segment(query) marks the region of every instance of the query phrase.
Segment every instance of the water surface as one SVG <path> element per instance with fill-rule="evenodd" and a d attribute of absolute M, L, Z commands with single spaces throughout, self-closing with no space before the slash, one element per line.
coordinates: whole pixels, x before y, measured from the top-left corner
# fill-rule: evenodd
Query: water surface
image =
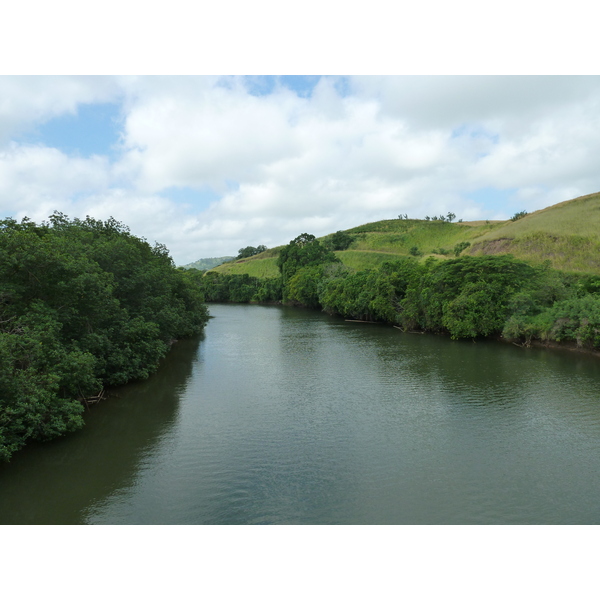
<path fill-rule="evenodd" d="M 203 338 L 177 343 L 157 374 L 146 381 L 127 386 L 86 414 L 86 429 L 51 443 L 30 446 L 0 468 L 0 523 L 173 524 L 387 524 L 600 523 L 600 362 L 596 357 L 542 349 L 523 349 L 501 343 L 453 341 L 442 337 L 408 334 L 386 326 L 351 323 L 304 309 L 239 305 L 210 305 L 211 318 Z"/>

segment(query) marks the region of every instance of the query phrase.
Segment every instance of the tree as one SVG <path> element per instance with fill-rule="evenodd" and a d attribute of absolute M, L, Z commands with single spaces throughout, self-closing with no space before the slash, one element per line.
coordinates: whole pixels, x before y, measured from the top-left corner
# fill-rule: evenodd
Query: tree
<path fill-rule="evenodd" d="M 287 301 L 288 295 L 288 283 L 298 270 L 304 267 L 319 265 L 331 262 L 339 262 L 339 260 L 332 251 L 322 244 L 311 234 L 303 233 L 292 241 L 282 249 L 277 260 L 277 265 L 281 273 L 284 292 L 284 301 Z"/>
<path fill-rule="evenodd" d="M 257 248 L 250 246 L 243 248 L 239 249 L 236 259 L 237 260 L 254 256 L 263 252 L 267 250 L 266 246 L 260 244 Z"/>
<path fill-rule="evenodd" d="M 330 248 L 334 251 L 342 251 L 347 249 L 351 245 L 354 240 L 352 236 L 340 230 L 338 231 L 329 238 Z"/>
<path fill-rule="evenodd" d="M 287 301 L 297 302 L 310 308 L 320 308 L 319 295 L 319 285 L 323 276 L 323 265 L 313 265 L 299 268 L 288 282 Z"/>
<path fill-rule="evenodd" d="M 200 333 L 208 318 L 202 295 L 192 275 L 176 269 L 166 247 L 160 244 L 153 246 L 132 235 L 127 227 L 112 218 L 104 222 L 89 218 L 69 220 L 63 213 L 53 213 L 48 222 L 37 225 L 26 218 L 19 223 L 12 219 L 0 221 L 0 453 L 5 459 L 30 439 L 48 439 L 82 426 L 80 399 L 98 392 L 103 386 L 121 384 L 133 379 L 147 377 L 156 367 L 174 339 Z"/>
<path fill-rule="evenodd" d="M 509 313 L 510 302 L 513 295 L 527 289 L 533 289 L 540 281 L 539 272 L 533 267 L 509 255 L 499 256 L 466 256 L 437 263 L 430 263 L 420 280 L 408 288 L 406 297 L 402 304 L 403 318 L 410 327 L 418 326 L 426 330 L 442 332 L 447 331 L 454 337 L 473 337 L 500 332 Z"/>

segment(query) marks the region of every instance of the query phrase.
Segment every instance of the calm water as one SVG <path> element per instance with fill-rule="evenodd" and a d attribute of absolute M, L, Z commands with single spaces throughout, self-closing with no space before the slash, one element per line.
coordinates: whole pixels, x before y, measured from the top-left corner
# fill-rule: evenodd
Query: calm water
<path fill-rule="evenodd" d="M 179 524 L 385 524 L 600 523 L 600 361 L 595 357 L 493 343 L 458 342 L 435 336 L 405 334 L 390 327 L 351 323 L 302 309 L 234 305 L 210 305 L 212 318 L 202 339 L 177 343 L 154 378 L 117 390 L 117 395 L 86 413 L 86 429 L 52 443 L 28 447 L 0 469 L 0 523 Z"/>

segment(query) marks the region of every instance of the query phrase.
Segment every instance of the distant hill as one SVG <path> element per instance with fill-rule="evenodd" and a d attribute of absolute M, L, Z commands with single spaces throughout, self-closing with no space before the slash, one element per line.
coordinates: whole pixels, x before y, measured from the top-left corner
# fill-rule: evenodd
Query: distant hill
<path fill-rule="evenodd" d="M 416 255 L 422 260 L 432 256 L 441 259 L 454 258 L 456 245 L 463 244 L 461 255 L 510 254 L 535 264 L 548 260 L 553 268 L 565 271 L 574 271 L 600 274 L 600 192 L 560 203 L 527 215 L 515 221 L 481 221 L 457 223 L 411 219 L 384 220 L 359 226 L 346 230 L 354 239 L 349 249 L 335 253 L 345 265 L 357 270 L 376 268 L 382 263 L 401 256 Z M 278 275 L 276 260 L 280 248 L 274 248 L 250 258 L 222 264 L 214 269 L 218 272 L 232 274 L 247 274 L 259 277 L 273 277 Z M 324 243 L 333 234 L 319 238 Z"/>
<path fill-rule="evenodd" d="M 189 264 L 183 266 L 183 268 L 188 269 L 194 268 L 200 270 L 209 270 L 214 268 L 226 262 L 234 259 L 236 257 L 228 256 L 223 257 L 213 258 L 205 258 L 199 259 Z"/>

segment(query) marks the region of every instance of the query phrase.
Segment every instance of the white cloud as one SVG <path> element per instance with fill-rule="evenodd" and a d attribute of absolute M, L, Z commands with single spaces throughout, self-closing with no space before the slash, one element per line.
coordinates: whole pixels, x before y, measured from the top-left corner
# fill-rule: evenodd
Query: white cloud
<path fill-rule="evenodd" d="M 39 124 L 64 114 L 74 114 L 79 103 L 106 102 L 113 101 L 121 95 L 117 81 L 110 77 L 86 77 L 50 76 L 38 77 L 2 76 L 0 80 L 0 144 L 5 143 L 13 136 L 32 130 Z"/>
<path fill-rule="evenodd" d="M 0 88 L 8 99 L 0 105 L 0 134 L 30 127 L 61 112 L 76 110 L 77 103 L 123 99 L 122 155 L 115 163 L 101 157 L 86 159 L 69 157 L 52 148 L 4 142 L 0 147 L 0 207 L 5 214 L 45 218 L 56 208 L 72 216 L 114 217 L 129 225 L 134 233 L 166 244 L 179 264 L 204 256 L 231 254 L 246 245 L 285 243 L 303 231 L 319 235 L 403 213 L 415 217 L 452 212 L 465 219 L 508 217 L 516 210 L 532 210 L 600 189 L 596 158 L 600 153 L 600 78 L 455 77 L 350 77 L 343 95 L 337 78 L 321 78 L 310 97 L 300 97 L 280 84 L 267 96 L 252 95 L 245 79 L 207 77 L 121 77 L 111 78 L 0 78 Z M 169 197 L 169 189 L 177 186 L 202 190 L 210 187 L 220 196 L 209 207 L 178 203 Z M 509 206 L 486 204 L 468 198 L 473 192 L 488 188 L 513 190 Z"/>
<path fill-rule="evenodd" d="M 0 152 L 0 209 L 4 215 L 19 218 L 27 216 L 35 220 L 44 219 L 56 209 L 61 210 L 70 205 L 74 197 L 83 194 L 87 195 L 97 189 L 105 189 L 110 181 L 110 168 L 107 158 L 97 156 L 87 159 L 69 157 L 58 150 L 39 146 L 28 146 L 12 144 Z"/>

